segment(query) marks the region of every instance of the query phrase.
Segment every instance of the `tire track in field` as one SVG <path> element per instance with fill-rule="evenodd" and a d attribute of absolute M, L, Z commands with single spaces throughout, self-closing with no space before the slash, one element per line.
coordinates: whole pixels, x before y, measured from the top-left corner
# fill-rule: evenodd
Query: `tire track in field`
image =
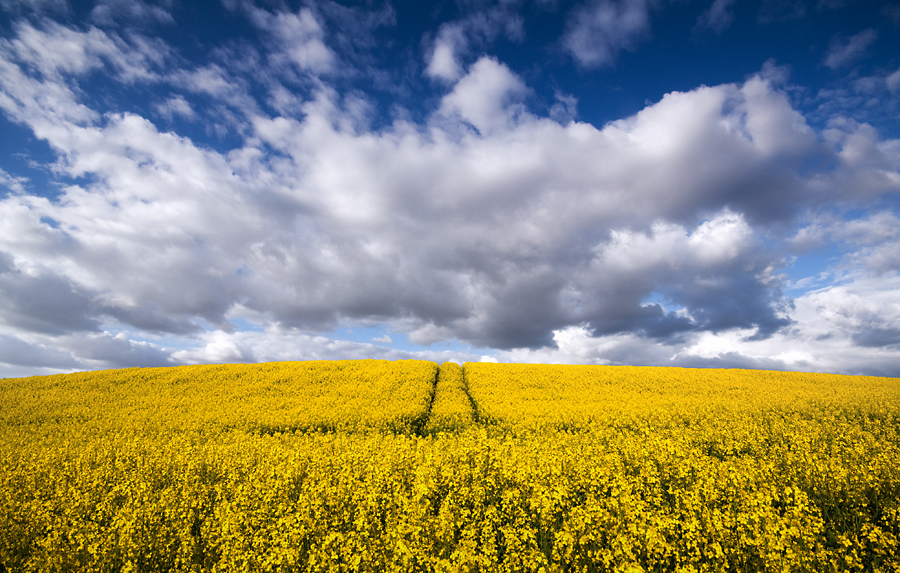
<path fill-rule="evenodd" d="M 473 420 L 475 424 L 481 423 L 482 416 L 477 403 L 471 393 L 465 366 L 463 364 L 462 369 L 463 389 L 469 401 L 472 412 Z"/>
<path fill-rule="evenodd" d="M 451 362 L 446 362 L 440 366 L 436 380 L 435 393 L 428 420 L 423 429 L 423 434 L 433 434 L 439 432 L 454 432 L 466 429 L 474 423 L 476 419 L 471 399 L 466 389 L 462 368 L 458 364 Z"/>

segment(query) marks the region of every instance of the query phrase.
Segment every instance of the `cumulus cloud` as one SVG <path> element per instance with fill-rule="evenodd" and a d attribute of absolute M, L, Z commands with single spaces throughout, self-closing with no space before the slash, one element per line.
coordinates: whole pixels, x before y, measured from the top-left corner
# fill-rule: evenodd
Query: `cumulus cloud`
<path fill-rule="evenodd" d="M 263 331 L 250 331 L 231 333 L 215 332 L 202 334 L 199 347 L 189 350 L 179 350 L 174 353 L 174 358 L 185 363 L 234 362 L 246 362 L 249 356 L 260 362 L 300 360 L 373 359 L 393 360 L 412 359 L 431 360 L 439 363 L 454 361 L 459 363 L 480 361 L 481 355 L 453 350 L 440 350 L 436 349 L 409 351 L 381 346 L 389 342 L 386 335 L 383 340 L 375 340 L 371 343 L 338 340 L 322 335 L 316 335 L 276 325 L 271 325 Z"/>
<path fill-rule="evenodd" d="M 477 128 L 477 136 L 426 135 L 400 129 L 376 137 L 339 129 L 332 116 L 341 113 L 326 96 L 306 107 L 306 120 L 258 119 L 255 137 L 292 158 L 271 163 L 254 145 L 226 156 L 194 147 L 190 141 L 158 131 L 148 120 L 132 115 L 110 117 L 102 127 L 72 129 L 55 145 L 65 146 L 69 173 L 99 175 L 92 188 L 69 187 L 60 204 L 39 203 L 39 210 L 20 211 L 29 235 L 71 244 L 59 261 L 84 287 L 103 294 L 104 313 L 145 328 L 154 319 L 162 330 L 195 319 L 227 329 L 226 314 L 235 303 L 297 327 L 324 328 L 339 317 L 411 319 L 413 335 L 435 328 L 445 336 L 501 348 L 549 344 L 554 329 L 576 320 L 607 332 L 639 327 L 653 332 L 755 325 L 767 333 L 781 324 L 774 314 L 781 303 L 765 272 L 771 262 L 749 240 L 720 255 L 705 251 L 700 238 L 712 234 L 720 244 L 747 225 L 730 207 L 760 218 L 778 215 L 771 202 L 797 190 L 786 152 L 803 153 L 809 134 L 784 101 L 761 80 L 670 96 L 632 118 L 598 130 L 585 124 L 562 125 L 525 114 L 513 117 L 506 101 L 525 90 L 523 82 L 496 60 L 482 59 L 446 97 L 440 114 Z M 615 253 L 644 260 L 661 245 L 678 243 L 685 252 L 637 269 L 617 266 Z M 745 315 L 705 306 L 708 299 L 739 290 L 751 302 Z M 687 310 L 683 317 L 641 305 L 643 298 L 662 288 Z M 738 184 L 760 189 L 755 195 L 729 194 Z M 60 223 L 55 230 L 40 222 L 41 215 Z M 695 219 L 698 208 L 714 214 L 711 219 Z M 10 198 L 5 207 L 14 212 L 20 205 Z"/>
<path fill-rule="evenodd" d="M 726 210 L 688 233 L 677 225 L 656 223 L 650 232 L 645 234 L 614 232 L 611 240 L 603 249 L 597 261 L 598 275 L 617 275 L 615 297 L 599 297 L 601 305 L 591 323 L 611 332 L 642 329 L 650 336 L 669 336 L 678 331 L 693 330 L 718 331 L 756 326 L 755 336 L 765 338 L 791 322 L 781 315 L 790 303 L 779 299 L 777 278 L 773 276 L 772 261 L 765 256 L 754 261 L 758 249 L 751 227 L 739 216 Z M 680 311 L 667 311 L 657 304 L 644 304 L 632 298 L 630 305 L 623 305 L 629 291 L 644 298 L 651 292 L 659 293 Z M 616 308 L 608 303 L 614 300 Z"/>
<path fill-rule="evenodd" d="M 425 72 L 429 76 L 447 81 L 454 81 L 462 75 L 462 69 L 457 54 L 467 46 L 467 40 L 459 26 L 450 26 L 446 25 L 441 28 L 439 36 L 435 41 Z"/>
<path fill-rule="evenodd" d="M 855 281 L 850 284 L 825 288 L 796 298 L 788 314 L 792 325 L 764 339 L 753 336 L 753 329 L 734 329 L 717 332 L 707 331 L 692 333 L 675 344 L 669 339 L 648 339 L 633 332 L 599 335 L 582 326 L 570 326 L 553 332 L 554 346 L 531 349 L 516 349 L 495 354 L 493 360 L 516 362 L 611 364 L 629 364 L 702 368 L 740 368 L 812 371 L 896 377 L 900 376 L 897 355 L 900 339 L 895 325 L 897 317 L 897 282 L 895 278 L 879 281 Z"/>
<path fill-rule="evenodd" d="M 815 306 L 817 316 L 828 323 L 828 328 L 823 330 L 832 336 L 839 336 L 850 339 L 858 346 L 870 348 L 881 348 L 900 344 L 900 331 L 897 326 L 900 315 L 900 298 L 897 294 L 898 281 L 896 277 L 887 278 L 857 278 L 852 284 L 829 287 L 810 294 L 804 302 Z"/>
<path fill-rule="evenodd" d="M 13 39 L 0 40 L 0 110 L 51 146 L 60 194 L 52 199 L 29 193 L 26 185 L 0 200 L 0 360 L 17 368 L 31 362 L 66 367 L 354 357 L 523 360 L 856 369 L 865 367 L 847 351 L 824 357 L 821 350 L 842 341 L 871 359 L 870 371 L 887 372 L 897 337 L 892 325 L 897 262 L 891 215 L 874 216 L 839 231 L 858 259 L 846 259 L 854 281 L 797 297 L 785 295 L 783 231 L 823 204 L 858 204 L 900 190 L 900 146 L 865 124 L 839 119 L 817 132 L 764 73 L 739 82 L 670 93 L 631 116 L 599 127 L 575 120 L 575 99 L 560 93 L 558 111 L 545 118 L 528 107 L 531 91 L 525 80 L 497 58 L 484 56 L 444 77 L 451 82 L 421 123 L 400 119 L 373 130 L 365 119 L 372 102 L 319 81 L 292 103 L 297 113 L 281 115 L 257 99 L 246 73 L 211 63 L 157 73 L 144 44 L 122 40 L 96 28 L 77 30 L 50 24 L 17 26 Z M 129 87 L 137 76 L 161 89 L 154 111 L 167 121 L 207 112 L 193 100 L 205 97 L 240 115 L 228 149 L 214 149 L 161 127 L 137 112 L 111 112 L 84 97 L 79 83 L 102 69 Z M 324 42 L 322 25 L 311 11 L 273 12 L 253 8 L 253 22 L 272 37 L 282 62 L 314 75 L 332 70 L 336 61 Z M 649 25 L 648 3 L 607 1 L 589 4 L 581 15 L 597 30 L 617 28 L 619 34 L 584 59 L 585 66 L 608 63 Z M 366 343 L 335 340 L 325 333 L 353 322 L 385 325 L 417 346 L 453 340 L 479 351 L 397 350 L 388 336 Z M 806 243 L 828 230 L 824 220 L 809 224 Z M 250 318 L 261 330 L 248 332 L 237 325 Z"/>
<path fill-rule="evenodd" d="M 637 42 L 650 32 L 650 0 L 593 0 L 574 12 L 568 23 L 562 42 L 578 63 L 586 67 L 597 67 L 614 65 L 620 51 L 634 48 Z"/>
<path fill-rule="evenodd" d="M 523 82 L 504 65 L 494 59 L 485 57 L 477 61 L 466 76 L 457 83 L 451 93 L 444 97 L 440 111 L 445 114 L 458 114 L 460 118 L 469 123 L 484 134 L 510 126 L 521 107 L 514 105 L 515 100 L 522 97 L 528 91 Z"/>
<path fill-rule="evenodd" d="M 472 49 L 482 47 L 496 39 L 501 34 L 511 40 L 521 42 L 524 38 L 524 28 L 523 19 L 514 11 L 515 3 L 509 2 L 503 2 L 488 8 L 475 4 L 476 9 L 459 19 L 441 25 L 426 57 L 427 63 L 425 75 L 448 82 L 456 81 L 463 73 L 465 66 L 464 60 Z"/>
<path fill-rule="evenodd" d="M 245 363 L 257 361 L 249 344 L 226 332 L 217 331 L 212 333 L 207 337 L 204 345 L 200 348 L 192 350 L 181 350 L 173 353 L 173 358 L 188 363 L 226 363 L 230 362 Z"/>
<path fill-rule="evenodd" d="M 840 182 L 846 191 L 845 198 L 852 201 L 865 201 L 881 194 L 895 191 L 900 183 L 900 160 L 897 140 L 883 141 L 873 126 L 837 117 L 822 134 L 837 153 L 835 160 L 844 168 L 834 174 L 834 179 Z"/>

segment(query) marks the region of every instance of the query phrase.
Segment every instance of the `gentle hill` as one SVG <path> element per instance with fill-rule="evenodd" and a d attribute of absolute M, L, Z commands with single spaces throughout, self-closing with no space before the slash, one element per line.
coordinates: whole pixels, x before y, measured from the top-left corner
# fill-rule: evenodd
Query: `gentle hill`
<path fill-rule="evenodd" d="M 82 424 L 108 428 L 203 429 L 207 432 L 230 428 L 269 432 L 276 431 L 383 429 L 404 432 L 423 425 L 432 400 L 438 365 L 428 361 L 345 360 L 184 366 L 163 368 L 137 368 L 0 380 L 0 423 L 11 425 L 58 423 L 63 425 Z"/>
<path fill-rule="evenodd" d="M 116 370 L 0 381 L 0 572 L 90 571 L 401 572 L 413 571 L 638 572 L 900 571 L 900 380 L 762 371 L 500 364 L 438 364 L 422 361 L 333 361 Z"/>

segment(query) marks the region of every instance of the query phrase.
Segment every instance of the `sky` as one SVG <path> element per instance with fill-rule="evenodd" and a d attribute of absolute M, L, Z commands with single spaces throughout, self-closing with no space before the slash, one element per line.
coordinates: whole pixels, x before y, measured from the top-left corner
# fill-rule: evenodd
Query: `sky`
<path fill-rule="evenodd" d="M 0 0 L 0 378 L 97 369 L 230 362 L 363 358 L 646 365 L 797 370 L 900 377 L 900 0 L 576 0 L 336 1 L 258 0 Z"/>

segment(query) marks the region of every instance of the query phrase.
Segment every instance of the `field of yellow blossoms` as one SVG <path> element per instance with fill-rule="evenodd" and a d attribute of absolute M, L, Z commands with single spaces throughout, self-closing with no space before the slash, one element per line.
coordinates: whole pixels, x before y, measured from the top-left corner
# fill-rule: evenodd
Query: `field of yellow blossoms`
<path fill-rule="evenodd" d="M 900 571 L 900 379 L 759 371 L 626 367 L 430 363 L 423 361 L 326 361 L 136 369 L 0 380 L 0 572 L 253 571 L 617 572 Z"/>

